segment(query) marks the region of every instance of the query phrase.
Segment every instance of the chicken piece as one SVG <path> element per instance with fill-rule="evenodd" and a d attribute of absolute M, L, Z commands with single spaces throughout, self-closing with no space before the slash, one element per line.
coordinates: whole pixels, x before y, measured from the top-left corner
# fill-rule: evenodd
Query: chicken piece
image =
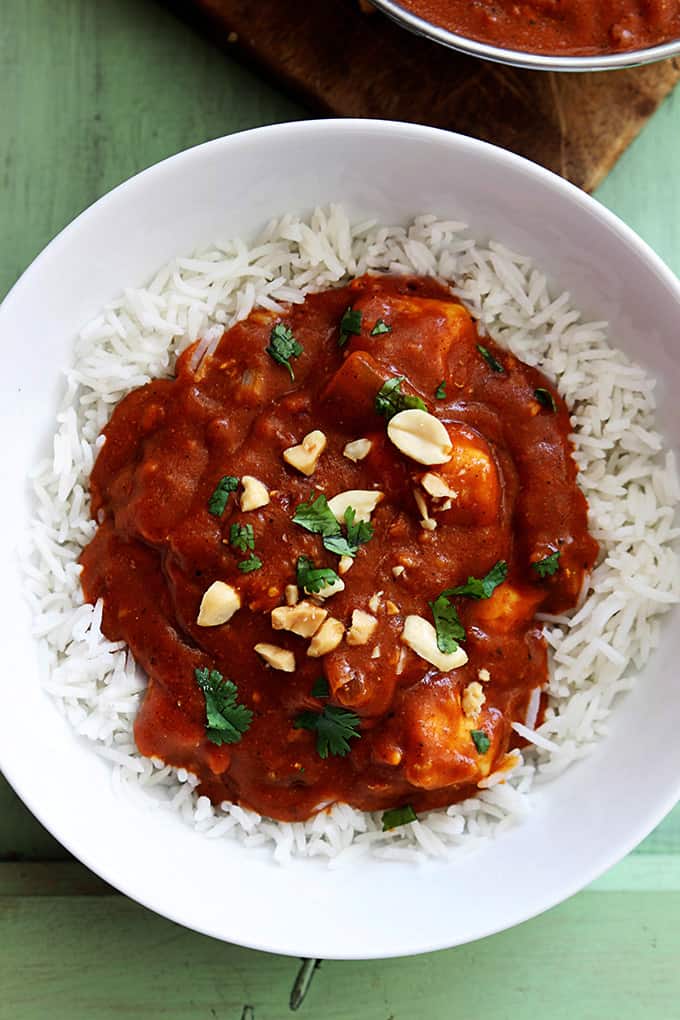
<path fill-rule="evenodd" d="M 448 508 L 437 512 L 438 504 L 436 498 L 432 503 L 431 509 L 438 523 L 445 527 L 447 522 L 466 525 L 483 526 L 494 522 L 499 518 L 501 503 L 501 488 L 499 472 L 491 447 L 485 439 L 471 427 L 448 422 L 446 427 L 453 445 L 451 459 L 445 463 L 437 466 L 433 470 L 446 488 L 453 493 L 440 500 L 440 505 Z M 425 489 L 429 485 L 425 475 Z M 422 485 L 423 479 L 421 475 L 419 480 Z"/>
<path fill-rule="evenodd" d="M 475 783 L 489 774 L 498 753 L 503 727 L 502 717 L 497 710 L 483 708 L 473 719 L 463 714 L 460 686 L 447 679 L 435 680 L 425 678 L 404 692 L 394 717 L 374 739 L 374 758 L 386 764 L 398 764 L 407 782 L 421 789 L 432 790 L 454 785 Z M 483 733 L 490 741 L 487 750 L 481 753 L 471 735 L 472 731 Z"/>
<path fill-rule="evenodd" d="M 410 367 L 405 374 L 425 393 L 433 393 L 443 378 L 449 376 L 449 355 L 453 347 L 466 340 L 471 342 L 475 335 L 473 322 L 467 310 L 457 302 L 432 298 L 384 293 L 375 295 L 370 293 L 356 300 L 353 307 L 362 313 L 363 335 L 351 337 L 348 349 L 352 352 L 369 349 L 382 361 L 400 363 Z M 371 330 L 379 319 L 390 325 L 392 330 L 371 337 Z M 459 384 L 464 380 L 456 379 Z"/>
<path fill-rule="evenodd" d="M 475 609 L 475 623 L 485 632 L 506 634 L 517 629 L 524 628 L 533 618 L 545 596 L 544 592 L 535 588 L 520 588 L 507 583 L 498 586 L 490 598 L 477 603 Z"/>
<path fill-rule="evenodd" d="M 357 351 L 350 354 L 331 378 L 321 395 L 321 402 L 331 406 L 338 423 L 350 429 L 359 431 L 376 426 L 375 397 L 389 376 L 388 372 L 378 364 L 371 355 L 363 351 Z"/>

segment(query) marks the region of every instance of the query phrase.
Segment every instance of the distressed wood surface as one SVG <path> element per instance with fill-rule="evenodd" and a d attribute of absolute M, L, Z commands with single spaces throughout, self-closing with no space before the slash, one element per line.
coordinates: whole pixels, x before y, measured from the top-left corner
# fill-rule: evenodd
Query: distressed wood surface
<path fill-rule="evenodd" d="M 2 0 L 0 25 L 0 297 L 47 241 L 89 203 L 131 174 L 172 153 L 212 137 L 260 124 L 307 116 L 309 111 L 226 57 L 150 0 Z M 532 1018 L 540 1013 L 552 1020 L 641 1020 L 680 1017 L 680 809 L 676 809 L 640 848 L 590 889 L 533 922 L 469 947 L 405 960 L 355 964 L 323 964 L 301 1013 L 319 1020 L 432 1020 Z M 254 1020 L 283 1020 L 297 962 L 226 946 L 175 927 L 116 894 L 66 855 L 0 779 L 0 964 L 0 1020 L 102 1020 L 109 1017 L 242 1020 L 245 1005 L 254 1006 Z M 598 197 L 645 237 L 676 271 L 680 271 L 680 92 L 662 106 L 598 191 Z"/>

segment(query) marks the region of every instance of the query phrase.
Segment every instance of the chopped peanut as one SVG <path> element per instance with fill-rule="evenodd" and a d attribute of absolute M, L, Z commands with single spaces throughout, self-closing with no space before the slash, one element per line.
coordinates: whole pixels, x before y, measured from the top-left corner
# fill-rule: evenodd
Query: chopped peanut
<path fill-rule="evenodd" d="M 293 606 L 280 606 L 271 611 L 271 621 L 273 629 L 289 631 L 304 638 L 311 638 L 319 629 L 328 615 L 328 611 L 305 600 Z"/>
<path fill-rule="evenodd" d="M 398 615 L 399 611 L 399 607 L 391 600 L 386 600 L 386 610 L 388 616 L 393 616 Z"/>
<path fill-rule="evenodd" d="M 354 462 L 362 461 L 369 453 L 372 447 L 371 441 L 365 438 L 361 438 L 350 442 L 346 444 L 343 451 L 343 455 L 348 459 Z"/>
<path fill-rule="evenodd" d="M 297 586 L 298 585 L 290 584 L 285 587 L 285 596 L 287 605 L 292 606 L 298 602 L 299 598 L 299 590 Z"/>
<path fill-rule="evenodd" d="M 340 558 L 338 568 L 338 572 L 342 575 L 346 574 L 351 568 L 354 562 L 353 557 L 344 555 Z"/>
<path fill-rule="evenodd" d="M 372 636 L 377 626 L 378 622 L 376 618 L 360 609 L 353 610 L 351 625 L 347 635 L 347 643 L 354 646 L 366 644 Z"/>
<path fill-rule="evenodd" d="M 408 409 L 395 414 L 388 423 L 387 430 L 389 440 L 405 455 L 419 463 L 429 465 L 446 463 L 450 459 L 453 447 L 448 433 L 445 427 L 434 415 L 419 409 Z"/>
<path fill-rule="evenodd" d="M 426 501 L 422 494 L 419 490 L 414 489 L 413 494 L 416 505 L 421 516 L 420 524 L 423 529 L 431 531 L 436 529 L 437 525 L 433 518 L 430 516 Z"/>
<path fill-rule="evenodd" d="M 402 565 L 398 565 L 392 568 L 392 573 L 395 579 L 400 577 L 404 573 L 406 568 Z"/>
<path fill-rule="evenodd" d="M 215 581 L 206 591 L 202 598 L 196 623 L 201 627 L 208 627 L 217 626 L 228 622 L 241 606 L 241 600 L 239 592 L 230 585 L 220 581 Z"/>
<path fill-rule="evenodd" d="M 476 681 L 472 681 L 464 690 L 462 698 L 462 706 L 465 716 L 472 718 L 476 717 L 479 713 L 486 700 L 486 697 L 483 691 L 482 685 Z"/>
<path fill-rule="evenodd" d="M 384 593 L 381 589 L 381 591 L 375 592 L 369 601 L 369 608 L 373 613 L 377 613 L 380 607 L 380 602 Z"/>
<path fill-rule="evenodd" d="M 269 504 L 270 500 L 269 492 L 264 484 L 256 478 L 248 475 L 244 475 L 241 480 L 243 490 L 240 499 L 240 506 L 242 511 L 251 511 L 260 508 Z"/>
<path fill-rule="evenodd" d="M 459 646 L 454 653 L 443 653 L 438 649 L 436 631 L 430 622 L 417 615 L 410 615 L 406 617 L 404 628 L 402 632 L 402 640 L 418 655 L 441 671 L 446 672 L 464 665 L 468 660 L 466 652 Z"/>
<path fill-rule="evenodd" d="M 486 683 L 490 682 L 491 678 L 489 670 L 485 668 L 481 668 L 478 672 L 478 677 L 481 682 Z"/>
<path fill-rule="evenodd" d="M 344 626 L 341 621 L 331 617 L 329 617 L 323 624 L 310 643 L 307 653 L 308 657 L 320 657 L 337 648 L 344 636 Z"/>
<path fill-rule="evenodd" d="M 310 476 L 314 473 L 321 455 L 326 447 L 327 443 L 325 434 L 319 430 L 315 430 L 306 435 L 300 444 L 284 450 L 283 459 L 291 466 L 306 476 Z"/>
<path fill-rule="evenodd" d="M 355 522 L 367 522 L 378 504 L 384 497 L 383 493 L 377 490 L 348 490 L 340 493 L 328 500 L 328 506 L 339 523 L 344 523 L 345 512 L 350 506 L 356 511 Z"/>
<path fill-rule="evenodd" d="M 444 478 L 435 473 L 429 472 L 422 477 L 421 482 L 422 486 L 428 494 L 437 499 L 449 498 L 456 498 L 457 494 L 447 483 Z"/>
<path fill-rule="evenodd" d="M 381 652 L 380 646 L 376 645 L 371 654 L 371 659 L 376 659 L 380 658 Z"/>
<path fill-rule="evenodd" d="M 265 662 L 274 669 L 285 672 L 294 672 L 296 667 L 295 658 L 292 652 L 278 646 L 267 643 L 258 643 L 253 647 L 257 654 L 260 655 Z"/>

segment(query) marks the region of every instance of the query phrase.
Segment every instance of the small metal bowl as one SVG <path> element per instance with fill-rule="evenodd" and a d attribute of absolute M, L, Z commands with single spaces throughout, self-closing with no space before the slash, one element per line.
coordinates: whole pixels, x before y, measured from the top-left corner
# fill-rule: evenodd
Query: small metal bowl
<path fill-rule="evenodd" d="M 593 71 L 617 69 L 646 64 L 680 55 L 680 38 L 640 50 L 579 56 L 533 53 L 500 47 L 457 34 L 424 19 L 403 8 L 396 0 L 371 0 L 375 7 L 382 11 L 392 19 L 410 31 L 461 52 L 487 60 L 527 69 L 553 71 Z"/>

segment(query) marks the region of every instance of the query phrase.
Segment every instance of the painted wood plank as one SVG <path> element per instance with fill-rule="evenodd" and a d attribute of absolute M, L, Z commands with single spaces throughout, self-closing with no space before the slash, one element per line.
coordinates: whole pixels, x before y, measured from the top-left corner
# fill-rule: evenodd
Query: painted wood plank
<path fill-rule="evenodd" d="M 676 961 L 680 958 L 680 892 L 638 893 L 596 892 L 583 894 L 519 928 L 455 950 L 377 963 L 326 962 L 317 974 L 302 1012 L 318 1020 L 359 1017 L 363 1020 L 399 1020 L 422 1016 L 434 1020 L 483 1016 L 531 1020 L 540 1012 L 554 1020 L 636 1019 L 654 1016 L 676 1017 L 680 983 Z M 286 1015 L 289 992 L 298 964 L 293 960 L 240 949 L 185 931 L 118 896 L 78 896 L 49 898 L 1 897 L 0 1020 L 42 1020 L 46 1017 L 91 1020 L 114 1016 L 179 1020 L 242 1017 L 245 1005 L 252 1006 L 255 1020 L 279 1020 Z"/>

